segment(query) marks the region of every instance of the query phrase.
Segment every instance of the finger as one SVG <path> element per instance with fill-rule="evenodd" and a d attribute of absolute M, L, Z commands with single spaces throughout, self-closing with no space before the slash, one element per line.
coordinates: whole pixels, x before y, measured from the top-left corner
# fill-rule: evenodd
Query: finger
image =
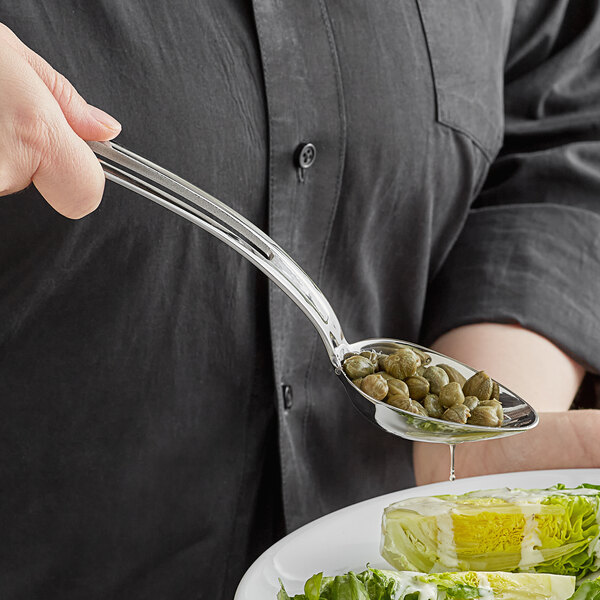
<path fill-rule="evenodd" d="M 103 141 L 115 138 L 121 131 L 121 126 L 118 121 L 99 108 L 89 105 L 79 94 L 69 81 L 54 69 L 42 58 L 22 43 L 19 38 L 8 28 L 0 23 L 0 39 L 21 55 L 34 70 L 50 91 L 58 103 L 67 121 L 73 130 L 84 140 Z"/>
<path fill-rule="evenodd" d="M 64 121 L 56 120 L 48 128 L 46 133 L 45 148 L 38 167 L 32 177 L 33 184 L 52 207 L 61 214 L 72 219 L 78 219 L 88 214 L 97 208 L 102 198 L 105 181 L 105 177 L 99 162 L 90 148 Z"/>
<path fill-rule="evenodd" d="M 9 92 L 0 95 L 0 189 L 5 194 L 20 190 L 33 182 L 44 197 L 57 211 L 71 218 L 79 218 L 95 209 L 101 200 L 104 186 L 104 177 L 99 163 L 88 146 L 69 125 L 57 102 L 38 75 L 20 55 L 9 47 L 4 47 L 0 64 L 0 80 Z"/>

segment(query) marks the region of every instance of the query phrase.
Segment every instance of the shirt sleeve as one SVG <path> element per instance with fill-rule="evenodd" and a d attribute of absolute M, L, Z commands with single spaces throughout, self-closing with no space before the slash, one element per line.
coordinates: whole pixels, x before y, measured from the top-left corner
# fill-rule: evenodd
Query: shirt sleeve
<path fill-rule="evenodd" d="M 449 329 L 476 322 L 517 323 L 548 338 L 590 371 L 600 372 L 600 2 L 520 0 L 517 6 L 505 68 L 505 137 L 502 149 L 490 168 L 484 187 L 470 210 L 462 232 L 443 265 L 430 284 L 424 322 L 423 340 L 428 344 Z"/>

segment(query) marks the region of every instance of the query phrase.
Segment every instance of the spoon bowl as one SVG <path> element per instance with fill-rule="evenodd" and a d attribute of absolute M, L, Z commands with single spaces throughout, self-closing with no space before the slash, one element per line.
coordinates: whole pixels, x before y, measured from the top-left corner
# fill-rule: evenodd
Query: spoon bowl
<path fill-rule="evenodd" d="M 262 271 L 289 296 L 306 315 L 319 334 L 335 371 L 342 381 L 353 404 L 367 419 L 383 430 L 407 439 L 452 444 L 496 438 L 523 432 L 535 426 L 538 421 L 536 413 L 524 400 L 499 384 L 500 400 L 503 406 L 505 418 L 502 427 L 489 427 L 461 424 L 413 414 L 372 398 L 354 386 L 343 370 L 342 363 L 346 355 L 368 350 L 391 353 L 401 345 L 423 350 L 432 357 L 432 364 L 446 363 L 451 365 L 468 378 L 477 371 L 461 363 L 427 348 L 408 342 L 390 339 L 369 339 L 350 344 L 346 341 L 339 320 L 323 293 L 300 267 L 276 242 L 234 210 L 200 189 L 163 168 L 132 152 L 111 142 L 87 142 L 98 157 L 108 179 L 151 200 L 208 232 L 231 247 Z"/>
<path fill-rule="evenodd" d="M 369 396 L 353 384 L 342 368 L 335 368 L 336 372 L 346 389 L 348 397 L 361 414 L 381 429 L 409 440 L 456 444 L 469 441 L 478 441 L 514 435 L 532 428 L 537 424 L 538 418 L 534 410 L 521 398 L 499 383 L 500 399 L 504 413 L 504 421 L 501 427 L 490 427 L 456 423 L 412 413 L 390 405 Z M 474 369 L 456 360 L 428 348 L 412 343 L 394 339 L 379 338 L 364 340 L 348 345 L 348 353 L 355 354 L 370 350 L 386 354 L 390 353 L 402 346 L 422 350 L 431 356 L 431 365 L 448 364 L 464 375 L 467 379 L 476 373 Z"/>

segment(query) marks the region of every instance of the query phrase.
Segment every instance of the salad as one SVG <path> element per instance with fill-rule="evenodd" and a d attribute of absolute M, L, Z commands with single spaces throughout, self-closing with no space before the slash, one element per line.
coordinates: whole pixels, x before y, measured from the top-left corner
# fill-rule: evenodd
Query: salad
<path fill-rule="evenodd" d="M 478 600 L 600 600 L 600 556 L 600 485 L 584 484 L 576 488 L 567 488 L 561 484 L 545 489 L 508 489 L 476 491 L 460 495 L 445 495 L 404 499 L 385 508 L 382 523 L 381 555 L 399 571 L 369 568 L 359 573 L 350 572 L 331 577 L 318 573 L 305 582 L 303 594 L 290 597 L 282 584 L 277 600 Z M 577 578 L 581 584 L 575 590 Z"/>
<path fill-rule="evenodd" d="M 423 572 L 468 570 L 487 571 L 518 571 L 573 575 L 579 578 L 600 569 L 600 486 L 585 484 L 570 490 L 561 485 L 546 489 L 523 490 L 513 489 L 479 491 L 460 495 L 445 495 L 401 500 L 385 509 L 383 517 L 381 555 L 398 570 L 411 570 Z"/>
<path fill-rule="evenodd" d="M 474 600 L 478 599 L 489 600 L 600 600 L 600 578 L 582 583 L 575 592 L 575 577 L 562 575 L 490 572 L 469 572 L 428 574 L 368 569 L 358 574 L 351 572 L 333 577 L 324 577 L 322 573 L 316 574 L 307 581 L 304 587 L 304 593 L 290 597 L 282 586 L 276 600 Z"/>

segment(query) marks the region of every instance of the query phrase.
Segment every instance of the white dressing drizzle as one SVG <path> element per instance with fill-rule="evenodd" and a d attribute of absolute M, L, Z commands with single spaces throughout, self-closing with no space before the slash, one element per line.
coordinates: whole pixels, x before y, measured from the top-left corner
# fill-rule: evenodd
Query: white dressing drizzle
<path fill-rule="evenodd" d="M 483 600 L 494 600 L 495 596 L 488 579 L 486 573 L 478 573 L 478 585 L 480 598 Z"/>
<path fill-rule="evenodd" d="M 537 526 L 537 520 L 534 514 L 527 514 L 521 544 L 521 558 L 519 564 L 519 569 L 525 569 L 544 561 L 542 552 L 534 547 L 541 547 L 541 542 Z"/>
<path fill-rule="evenodd" d="M 438 533 L 438 556 L 442 564 L 447 567 L 454 568 L 458 568 L 459 565 L 454 536 L 454 530 L 452 516 L 453 508 L 444 514 L 439 514 L 436 518 Z"/>
<path fill-rule="evenodd" d="M 394 597 L 395 600 L 401 600 L 404 596 L 415 592 L 419 592 L 419 600 L 437 600 L 438 592 L 437 585 L 423 582 L 418 579 L 419 573 L 412 574 L 402 573 L 397 573 L 395 578 L 397 582 Z"/>
<path fill-rule="evenodd" d="M 385 510 L 404 509 L 413 510 L 419 514 L 426 516 L 435 516 L 443 514 L 447 511 L 449 506 L 454 506 L 454 503 L 450 502 L 434 497 L 416 497 L 403 500 L 391 505 Z"/>

